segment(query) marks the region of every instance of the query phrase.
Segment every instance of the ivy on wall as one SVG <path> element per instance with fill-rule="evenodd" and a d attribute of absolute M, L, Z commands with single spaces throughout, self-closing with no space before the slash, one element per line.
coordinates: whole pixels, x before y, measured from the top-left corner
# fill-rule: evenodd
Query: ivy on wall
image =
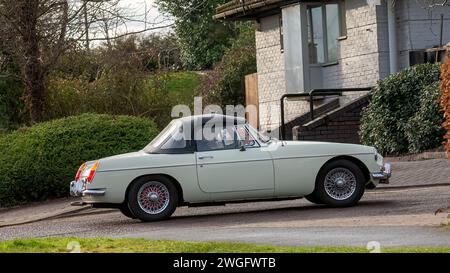
<path fill-rule="evenodd" d="M 450 157 L 450 56 L 442 66 L 441 73 L 441 90 L 442 94 L 441 99 L 441 106 L 445 116 L 445 120 L 443 126 L 447 133 L 446 132 L 445 138 L 446 140 L 445 144 L 445 148 Z"/>

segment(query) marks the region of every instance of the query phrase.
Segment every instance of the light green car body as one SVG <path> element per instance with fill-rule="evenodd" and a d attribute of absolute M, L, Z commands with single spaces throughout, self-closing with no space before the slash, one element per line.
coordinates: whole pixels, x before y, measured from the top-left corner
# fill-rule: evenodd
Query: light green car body
<path fill-rule="evenodd" d="M 316 142 L 284 141 L 273 140 L 268 146 L 248 149 L 244 152 L 239 150 L 220 151 L 185 154 L 150 154 L 142 151 L 110 157 L 99 160 L 98 168 L 93 179 L 92 183 L 86 185 L 88 190 L 95 190 L 100 189 L 105 192 L 102 196 L 91 195 L 82 197 L 84 203 L 93 204 L 120 204 L 125 201 L 127 190 L 132 182 L 141 177 L 151 175 L 163 175 L 168 177 L 176 183 L 182 195 L 182 204 L 195 204 L 221 202 L 229 202 L 268 199 L 300 198 L 311 194 L 314 190 L 317 176 L 322 167 L 331 160 L 339 158 L 346 158 L 357 164 L 363 171 L 366 177 L 367 185 L 375 186 L 380 182 L 371 175 L 382 171 L 384 166 L 383 157 L 377 153 L 376 148 L 360 145 Z M 208 159 L 210 154 L 214 154 L 214 159 Z"/>

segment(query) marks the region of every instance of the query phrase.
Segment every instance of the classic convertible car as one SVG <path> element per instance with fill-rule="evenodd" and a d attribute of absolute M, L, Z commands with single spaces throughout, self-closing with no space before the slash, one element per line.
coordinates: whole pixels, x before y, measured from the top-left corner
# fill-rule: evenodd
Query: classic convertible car
<path fill-rule="evenodd" d="M 391 168 L 389 164 L 384 164 L 382 156 L 372 147 L 349 144 L 291 141 L 283 141 L 269 138 L 261 134 L 243 119 L 219 115 L 206 115 L 181 118 L 173 121 L 146 147 L 140 151 L 106 158 L 85 163 L 79 169 L 74 180 L 70 186 L 70 195 L 82 197 L 81 205 L 90 204 L 98 208 L 118 208 L 125 216 L 146 221 L 155 221 L 170 217 L 178 206 L 222 205 L 226 203 L 235 202 L 296 199 L 304 197 L 311 202 L 336 207 L 348 207 L 357 204 L 362 197 L 366 188 L 374 188 L 380 183 L 389 183 Z"/>

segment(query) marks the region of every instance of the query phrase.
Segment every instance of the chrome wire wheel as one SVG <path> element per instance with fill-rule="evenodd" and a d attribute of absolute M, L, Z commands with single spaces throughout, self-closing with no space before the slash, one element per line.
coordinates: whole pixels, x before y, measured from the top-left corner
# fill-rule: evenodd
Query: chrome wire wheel
<path fill-rule="evenodd" d="M 145 212 L 152 215 L 160 214 L 162 212 L 169 206 L 170 196 L 168 188 L 162 183 L 156 181 L 152 181 L 146 183 L 140 187 L 137 196 L 138 203 L 141 209 Z"/>
<path fill-rule="evenodd" d="M 326 193 L 332 198 L 339 201 L 347 200 L 349 198 L 355 193 L 357 185 L 357 180 L 354 174 L 349 170 L 345 168 L 334 168 L 326 175 L 324 184 Z"/>

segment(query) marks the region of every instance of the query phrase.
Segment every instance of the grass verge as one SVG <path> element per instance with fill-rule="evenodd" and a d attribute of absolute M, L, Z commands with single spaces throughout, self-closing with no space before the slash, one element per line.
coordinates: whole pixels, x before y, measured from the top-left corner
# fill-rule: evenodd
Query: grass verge
<path fill-rule="evenodd" d="M 42 239 L 25 239 L 0 242 L 0 253 L 67 253 L 77 249 L 78 245 L 80 252 L 89 253 L 367 253 L 368 251 L 364 248 L 342 247 L 287 247 L 265 246 L 237 243 L 213 242 L 203 242 L 157 241 L 153 241 L 142 239 L 119 239 L 97 238 L 46 238 Z M 450 253 L 450 247 L 442 248 L 390 248 L 382 249 L 382 253 Z"/>
<path fill-rule="evenodd" d="M 166 86 L 169 92 L 169 95 L 176 99 L 175 101 L 182 104 L 191 105 L 193 102 L 193 97 L 197 88 L 198 88 L 201 82 L 202 78 L 200 74 L 196 72 L 186 71 L 182 71 L 178 72 L 171 72 L 166 75 L 167 77 Z"/>

